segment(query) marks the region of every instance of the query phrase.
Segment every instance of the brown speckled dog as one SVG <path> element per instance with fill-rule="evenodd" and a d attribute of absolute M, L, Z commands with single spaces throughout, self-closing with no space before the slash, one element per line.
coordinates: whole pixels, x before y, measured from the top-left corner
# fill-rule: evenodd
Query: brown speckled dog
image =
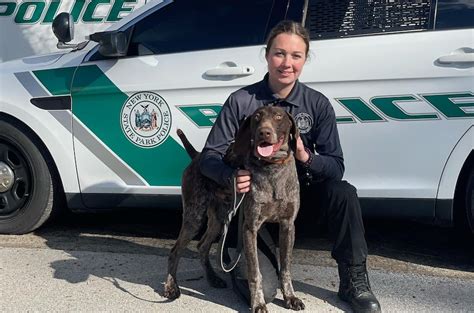
<path fill-rule="evenodd" d="M 234 167 L 247 168 L 252 174 L 251 191 L 247 193 L 240 209 L 244 209 L 243 246 L 246 256 L 252 312 L 267 312 L 262 286 L 262 281 L 257 254 L 257 233 L 264 222 L 279 223 L 280 269 L 281 288 L 286 306 L 294 310 L 304 309 L 304 303 L 294 295 L 290 273 L 291 257 L 294 241 L 294 223 L 299 207 L 299 187 L 293 151 L 296 147 L 296 139 L 299 135 L 292 117 L 281 108 L 268 106 L 260 108 L 244 121 L 239 130 L 234 144 L 230 147 L 225 157 L 225 161 Z M 164 294 L 166 298 L 175 299 L 181 295 L 176 278 L 178 262 L 181 253 L 192 238 L 197 234 L 207 217 L 208 223 L 206 232 L 198 244 L 202 264 L 205 270 L 207 279 L 212 286 L 222 288 L 226 286 L 225 282 L 216 275 L 209 262 L 209 251 L 212 243 L 222 231 L 224 218 L 232 207 L 232 191 L 217 184 L 200 173 L 199 166 L 200 156 L 179 129 L 178 134 L 192 159 L 191 163 L 183 173 L 182 187 L 183 207 L 183 221 L 179 236 L 169 256 L 168 273 Z"/>

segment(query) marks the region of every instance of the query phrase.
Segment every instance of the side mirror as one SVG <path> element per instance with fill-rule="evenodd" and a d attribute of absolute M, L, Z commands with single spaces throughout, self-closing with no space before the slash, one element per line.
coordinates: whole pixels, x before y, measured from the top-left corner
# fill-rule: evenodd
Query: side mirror
<path fill-rule="evenodd" d="M 74 22 L 73 18 L 70 14 L 66 12 L 62 12 L 55 17 L 52 24 L 52 29 L 54 34 L 58 40 L 57 47 L 59 49 L 72 49 L 79 50 L 84 48 L 87 44 L 87 42 L 83 42 L 76 44 L 68 44 L 74 37 Z"/>
<path fill-rule="evenodd" d="M 122 31 L 113 31 L 111 32 L 101 32 L 95 33 L 89 36 L 89 39 L 99 43 L 99 53 L 104 56 L 111 57 L 119 57 L 127 55 L 128 46 L 128 42 L 127 35 Z"/>
<path fill-rule="evenodd" d="M 71 41 L 74 37 L 74 22 L 72 17 L 69 13 L 63 12 L 55 17 L 52 23 L 52 28 L 55 35 L 59 42 L 64 44 Z"/>

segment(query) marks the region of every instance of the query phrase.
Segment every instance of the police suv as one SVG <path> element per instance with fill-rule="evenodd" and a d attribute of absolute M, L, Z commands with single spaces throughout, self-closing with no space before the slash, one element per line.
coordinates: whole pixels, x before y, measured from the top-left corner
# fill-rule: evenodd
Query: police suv
<path fill-rule="evenodd" d="M 328 97 L 335 109 L 346 166 L 345 179 L 356 185 L 365 216 L 417 218 L 437 223 L 451 224 L 458 219 L 474 229 L 474 1 L 423 0 L 415 1 L 377 0 L 373 1 L 287 0 L 166 0 L 151 1 L 115 23 L 106 31 L 91 34 L 88 41 L 72 43 L 74 20 L 69 13 L 59 14 L 52 24 L 64 52 L 25 58 L 0 64 L 0 233 L 26 233 L 38 227 L 65 201 L 71 210 L 93 210 L 124 207 L 180 207 L 180 175 L 190 160 L 175 133 L 180 127 L 198 149 L 202 148 L 222 104 L 231 92 L 262 79 L 267 70 L 263 46 L 268 31 L 282 19 L 301 21 L 311 34 L 311 53 L 300 80 Z M 312 121 L 303 121 L 299 127 L 309 127 Z"/>

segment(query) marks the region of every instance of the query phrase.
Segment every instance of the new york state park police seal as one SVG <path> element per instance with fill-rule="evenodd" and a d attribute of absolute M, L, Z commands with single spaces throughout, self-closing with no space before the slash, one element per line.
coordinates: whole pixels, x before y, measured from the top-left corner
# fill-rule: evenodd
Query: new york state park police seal
<path fill-rule="evenodd" d="M 313 120 L 309 114 L 304 112 L 301 112 L 296 115 L 294 119 L 295 119 L 296 126 L 297 126 L 300 132 L 300 133 L 304 134 L 309 132 L 311 129 L 313 125 Z"/>
<path fill-rule="evenodd" d="M 171 127 L 171 112 L 169 106 L 161 96 L 155 93 L 146 91 L 136 93 L 129 97 L 122 107 L 120 120 L 123 133 L 132 143 L 140 147 L 147 148 L 152 148 L 158 146 L 164 142 L 169 135 Z"/>

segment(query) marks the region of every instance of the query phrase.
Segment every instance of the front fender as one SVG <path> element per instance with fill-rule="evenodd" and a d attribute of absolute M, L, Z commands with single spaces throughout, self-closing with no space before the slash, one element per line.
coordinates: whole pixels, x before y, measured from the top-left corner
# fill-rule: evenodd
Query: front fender
<path fill-rule="evenodd" d="M 56 165 L 63 184 L 64 191 L 67 193 L 80 193 L 73 149 L 72 122 L 72 115 L 70 111 L 64 110 L 51 112 L 37 108 L 25 100 L 21 100 L 17 98 L 15 103 L 9 103 L 4 101 L 0 101 L 0 120 L 4 115 L 18 120 L 35 133 L 47 148 Z"/>

